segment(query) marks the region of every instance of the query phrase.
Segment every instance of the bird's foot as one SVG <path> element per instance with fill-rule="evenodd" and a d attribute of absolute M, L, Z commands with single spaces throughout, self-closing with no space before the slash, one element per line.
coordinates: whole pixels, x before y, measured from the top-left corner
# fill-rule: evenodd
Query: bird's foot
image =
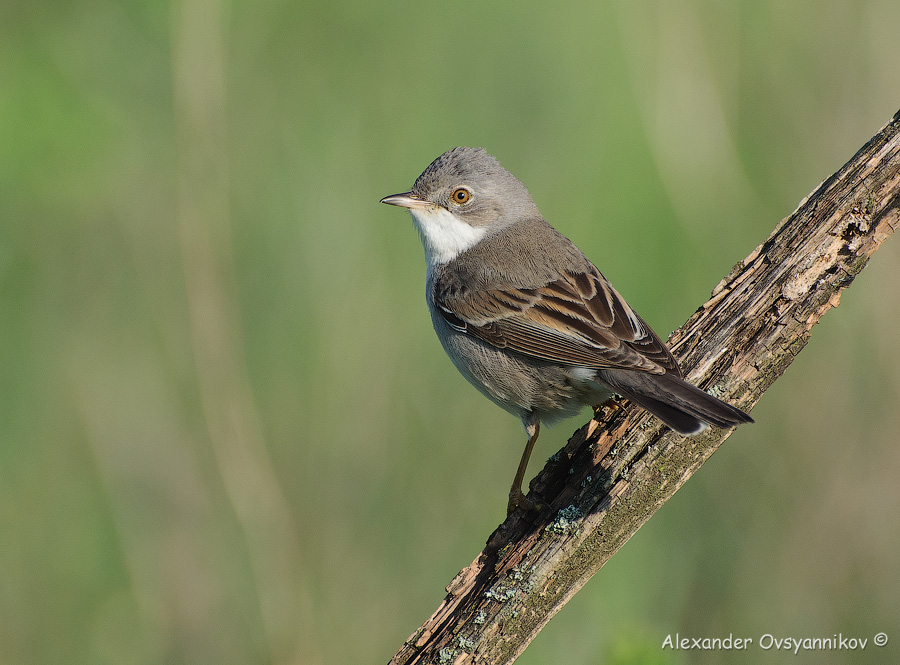
<path fill-rule="evenodd" d="M 546 505 L 542 502 L 530 499 L 523 494 L 521 490 L 514 490 L 510 492 L 507 510 L 507 516 L 511 515 L 517 508 L 521 508 L 526 511 L 539 511 Z"/>

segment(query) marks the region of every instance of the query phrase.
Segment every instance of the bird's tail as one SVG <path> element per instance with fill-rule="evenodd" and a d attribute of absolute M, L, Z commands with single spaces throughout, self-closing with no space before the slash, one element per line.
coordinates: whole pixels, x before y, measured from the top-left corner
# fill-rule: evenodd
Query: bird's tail
<path fill-rule="evenodd" d="M 614 390 L 658 417 L 675 431 L 687 435 L 699 433 L 709 424 L 723 429 L 754 421 L 748 414 L 710 395 L 673 374 L 658 375 L 635 371 L 611 370 L 602 370 L 597 374 L 600 380 Z"/>

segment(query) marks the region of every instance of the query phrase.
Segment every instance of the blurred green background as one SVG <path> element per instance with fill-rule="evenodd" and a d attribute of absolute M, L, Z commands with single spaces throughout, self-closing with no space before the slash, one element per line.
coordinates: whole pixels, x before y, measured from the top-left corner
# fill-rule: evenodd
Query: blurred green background
<path fill-rule="evenodd" d="M 0 663 L 383 663 L 437 605 L 450 578 L 473 559 L 504 514 L 506 493 L 525 438 L 518 422 L 484 399 L 455 372 L 433 334 L 424 301 L 424 259 L 408 215 L 378 203 L 380 197 L 407 189 L 432 158 L 456 144 L 483 145 L 526 183 L 547 219 L 580 245 L 661 335 L 682 324 L 723 276 L 900 108 L 900 4 L 896 0 L 830 1 L 487 3 L 334 3 L 94 0 L 46 3 L 5 0 L 0 7 L 0 624 Z M 537 637 L 520 663 L 847 662 L 848 653 L 662 652 L 666 635 L 818 637 L 888 633 L 892 643 L 858 656 L 865 663 L 900 663 L 900 409 L 899 299 L 900 240 L 890 240 L 817 329 L 807 349 L 753 411 L 757 424 L 742 428 Z M 532 474 L 587 416 L 545 431 L 532 462 Z"/>

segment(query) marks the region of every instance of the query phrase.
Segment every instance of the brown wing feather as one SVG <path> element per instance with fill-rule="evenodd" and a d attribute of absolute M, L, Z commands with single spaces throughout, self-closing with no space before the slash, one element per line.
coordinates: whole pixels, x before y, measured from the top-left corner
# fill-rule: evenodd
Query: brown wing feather
<path fill-rule="evenodd" d="M 509 288 L 447 293 L 436 288 L 434 294 L 436 306 L 451 326 L 495 346 L 552 362 L 603 369 L 634 369 L 656 374 L 673 373 L 680 376 L 678 367 L 665 345 L 650 328 L 627 304 L 597 269 L 589 273 L 566 273 L 559 279 L 538 288 Z"/>

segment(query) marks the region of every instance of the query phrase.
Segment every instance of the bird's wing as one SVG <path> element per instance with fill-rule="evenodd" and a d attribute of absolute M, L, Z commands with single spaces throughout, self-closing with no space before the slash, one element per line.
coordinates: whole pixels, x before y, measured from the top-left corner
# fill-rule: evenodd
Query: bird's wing
<path fill-rule="evenodd" d="M 565 273 L 557 280 L 536 288 L 504 288 L 472 290 L 442 290 L 437 283 L 433 293 L 436 308 L 450 326 L 494 346 L 550 362 L 601 369 L 632 369 L 656 374 L 673 373 L 680 376 L 680 370 L 665 345 L 597 270 L 586 273 Z"/>

